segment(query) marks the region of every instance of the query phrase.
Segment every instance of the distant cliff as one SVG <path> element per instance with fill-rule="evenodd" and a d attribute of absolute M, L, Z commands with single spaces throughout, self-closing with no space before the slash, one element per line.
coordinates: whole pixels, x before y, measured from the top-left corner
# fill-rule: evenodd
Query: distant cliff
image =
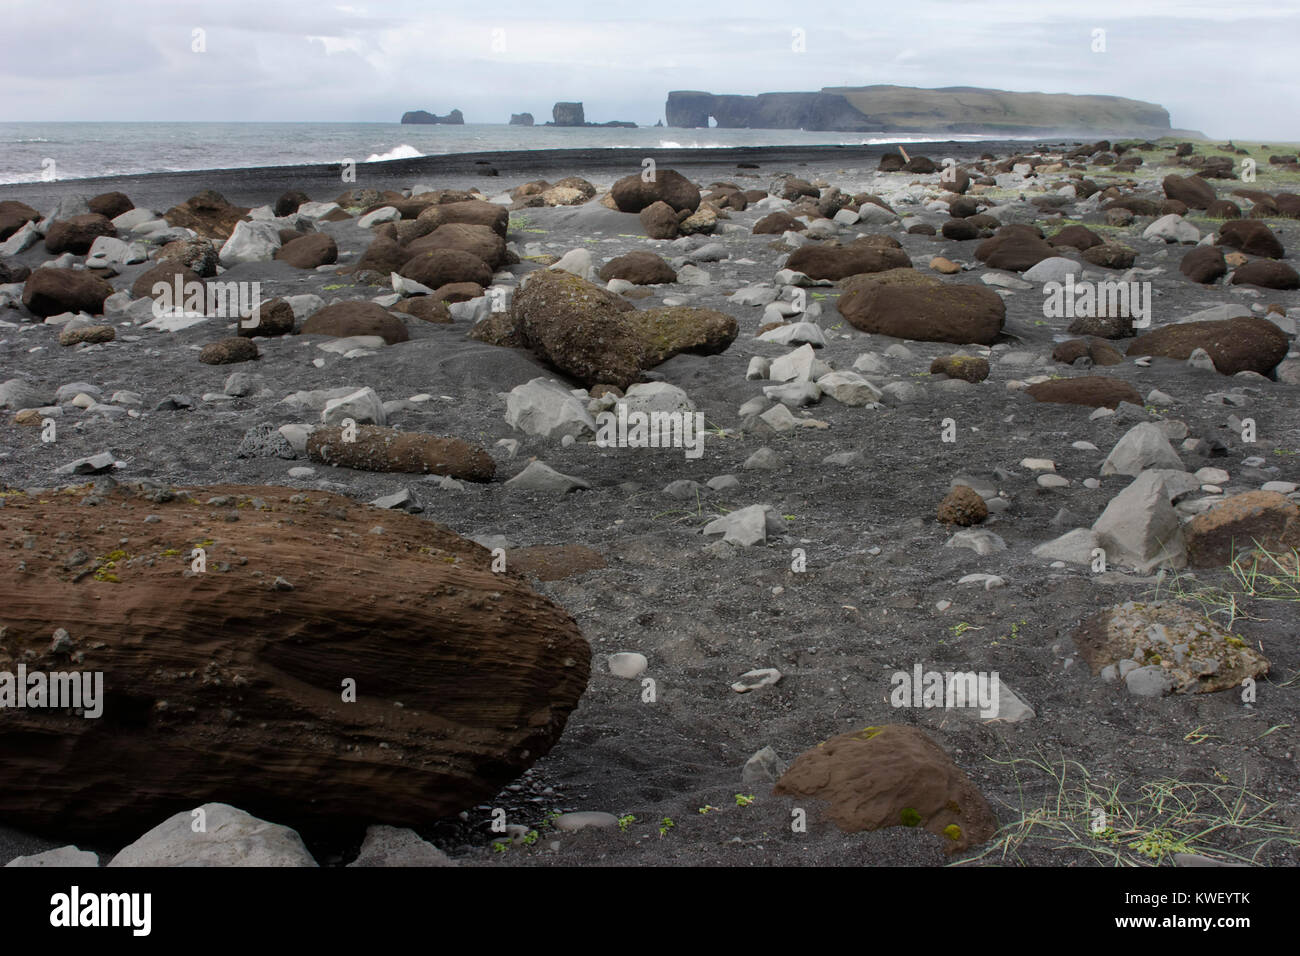
<path fill-rule="evenodd" d="M 966 87 L 927 89 L 883 85 L 859 87 L 828 87 L 816 92 L 763 93 L 755 96 L 719 95 L 698 91 L 670 91 L 665 107 L 668 126 L 688 128 L 708 127 L 712 117 L 720 128 L 803 129 L 816 131 L 972 133 L 1041 135 L 1066 132 L 1158 136 L 1172 133 L 1168 111 L 1157 104 L 1113 96 L 1014 92 Z"/>
<path fill-rule="evenodd" d="M 508 125 L 530 126 L 534 126 L 534 118 L 531 113 L 526 112 L 519 114 L 512 114 Z"/>
<path fill-rule="evenodd" d="M 405 124 L 433 124 L 464 125 L 464 119 L 460 109 L 454 109 L 444 117 L 421 110 L 409 111 L 403 114 L 400 123 Z"/>

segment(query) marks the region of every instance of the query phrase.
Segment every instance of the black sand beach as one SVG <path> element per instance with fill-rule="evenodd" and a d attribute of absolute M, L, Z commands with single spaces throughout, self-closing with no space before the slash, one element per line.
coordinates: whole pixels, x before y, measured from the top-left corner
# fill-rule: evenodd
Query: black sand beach
<path fill-rule="evenodd" d="M 1300 726 L 1300 604 L 1278 591 L 1247 594 L 1225 566 L 1136 571 L 1113 559 L 1105 571 L 1034 554 L 1034 548 L 1095 522 L 1135 477 L 1099 471 L 1110 450 L 1143 421 L 1162 430 L 1189 477 L 1176 505 L 1185 522 L 1224 498 L 1300 480 L 1300 392 L 1292 349 L 1283 374 L 1232 376 L 1167 357 L 1090 367 L 1053 360 L 1071 320 L 1045 317 L 1042 284 L 976 260 L 979 238 L 945 238 L 949 199 L 937 173 L 877 172 L 888 145 L 854 148 L 490 153 L 365 164 L 344 184 L 336 166 L 220 170 L 0 187 L 0 199 L 26 202 L 44 214 L 63 199 L 119 191 L 159 213 L 208 188 L 239 206 L 263 206 L 292 188 L 325 202 L 348 190 L 478 189 L 487 200 L 532 180 L 582 176 L 597 193 L 583 205 L 511 209 L 507 240 L 520 261 L 494 269 L 494 284 L 511 285 L 573 249 L 589 249 L 596 267 L 635 250 L 654 251 L 680 274 L 677 282 L 636 287 L 635 309 L 677 304 L 723 312 L 738 323 L 738 336 L 718 355 L 679 354 L 647 370 L 646 379 L 682 388 L 712 428 L 699 460 L 675 450 L 613 449 L 527 434 L 505 423 L 505 393 L 539 376 L 580 387 L 535 353 L 468 339 L 469 318 L 435 324 L 397 313 L 410 339 L 346 356 L 321 350 L 328 336 L 259 337 L 257 362 L 201 365 L 200 347 L 236 333 L 236 321 L 218 317 L 174 333 L 143 329 L 144 315 L 111 314 L 112 342 L 60 347 L 59 329 L 19 306 L 0 310 L 0 380 L 22 377 L 44 394 L 72 382 L 139 396 L 130 413 L 100 415 L 66 404 L 53 445 L 5 410 L 0 433 L 0 487 L 36 493 L 69 483 L 58 467 L 106 451 L 121 463 L 111 478 L 181 489 L 224 483 L 335 492 L 363 503 L 407 488 L 425 520 L 506 550 L 571 545 L 597 552 L 603 565 L 532 585 L 573 617 L 592 650 L 591 682 L 554 748 L 496 797 L 414 829 L 464 866 L 671 865 L 802 866 L 871 865 L 1171 863 L 1174 851 L 1268 865 L 1296 865 L 1300 809 L 1295 727 Z M 858 369 L 883 396 L 876 408 L 822 399 L 790 412 L 802 425 L 774 435 L 737 410 L 776 382 L 746 377 L 753 358 L 778 359 L 793 349 L 756 338 L 771 316 L 730 296 L 773 280 L 794 249 L 751 228 L 775 206 L 727 211 L 713 233 L 677 240 L 649 240 L 638 215 L 604 207 L 599 199 L 649 157 L 708 191 L 715 180 L 776 193 L 787 175 L 845 195 L 876 194 L 905 221 L 825 226 L 823 245 L 888 235 L 917 273 L 999 294 L 1006 322 L 991 346 L 863 333 L 838 311 L 843 283 L 803 289 L 826 340 L 815 357 L 838 371 Z M 985 796 L 1001 829 L 996 837 L 952 857 L 942 836 L 908 825 L 845 834 L 816 799 L 773 795 L 773 780 L 741 776 L 750 755 L 770 746 L 783 766 L 837 734 L 898 722 L 923 729 Z M 1080 264 L 1080 280 L 1150 282 L 1153 330 L 1222 305 L 1292 323 L 1300 316 L 1300 290 L 1190 281 L 1178 267 L 1193 245 L 1143 239 L 1156 214 L 1121 225 L 1081 197 L 1034 205 L 1079 178 L 1160 205 L 1164 176 L 1192 174 L 1164 143 L 1133 171 L 1077 160 L 968 195 L 1001 225 L 1038 225 L 1048 237 L 1076 223 L 1135 253 L 1128 267 L 1104 268 L 1067 246 L 1056 254 Z M 1080 622 L 1114 605 L 1180 596 L 1232 631 L 1271 662 L 1252 702 L 1238 689 L 1144 697 L 1092 673 L 1076 638 Z M 321 409 L 283 403 L 293 392 L 373 387 L 399 430 L 457 437 L 488 450 L 497 464 L 494 481 L 444 483 L 434 476 L 363 471 L 297 458 L 238 457 L 251 428 L 319 422 Z M 219 278 L 260 283 L 263 298 L 315 294 L 325 302 L 382 298 L 392 288 L 358 283 L 350 271 L 374 238 L 355 218 L 315 224 L 338 243 L 338 268 L 300 269 L 278 260 L 235 263 Z M 891 674 L 924 667 L 996 674 L 1034 712 L 1025 719 L 985 721 L 971 711 L 891 707 Z M 1131 386 L 1141 401 L 1094 419 L 1092 407 L 1033 401 L 1021 386 L 1098 375 Z M 981 154 L 1058 165 L 1063 151 L 1020 142 L 907 145 L 910 156 L 953 157 L 975 177 L 996 175 Z M 974 551 L 935 515 L 951 486 L 966 484 L 990 504 Z M 68 839 L 55 827 L 0 831 L 0 860 L 69 842 L 112 855 L 130 838 Z M 710 521 L 756 504 L 772 506 L 766 542 L 739 548 L 700 533 Z M 365 826 L 299 828 L 320 865 L 351 862 Z M 506 486 L 534 457 L 591 487 L 561 495 Z M 932 361 L 957 353 L 989 358 L 990 374 L 975 384 L 931 373 Z M 643 653 L 658 694 L 609 673 L 609 654 Z M 554 812 L 602 811 L 626 821 L 616 827 L 555 832 Z M 1168 833 L 1201 832 L 1237 800 L 1260 816 L 1182 844 Z M 492 807 L 539 836 L 493 851 Z M 1300 221 L 1279 214 L 1264 219 L 1294 266 Z M 1257 190 L 1295 192 L 1300 175 L 1263 162 Z M 778 683 L 740 694 L 731 684 L 761 667 L 780 671 Z M 1227 221 L 1190 208 L 1183 219 L 1200 237 L 1221 232 Z M 40 242 L 5 262 L 35 269 L 53 257 Z M 153 262 L 115 266 L 112 288 L 126 290 Z M 1096 836 L 1088 816 L 1105 793 L 1114 826 Z M 1214 179 L 1215 193 L 1250 210 L 1237 179 Z M 235 371 L 258 377 L 241 395 L 224 392 Z M 1156 806 L 1166 790 L 1185 803 L 1181 815 Z M 791 830 L 792 810 L 807 810 L 807 831 Z M 1243 441 L 1239 418 L 1254 420 L 1255 441 Z M 936 256 L 966 268 L 940 277 Z M 1050 825 L 1016 827 L 1042 810 Z M 806 570 L 792 570 L 795 549 L 805 552 Z M 1108 341 L 1123 354 L 1133 337 Z M 907 232 L 917 222 L 941 234 Z"/>

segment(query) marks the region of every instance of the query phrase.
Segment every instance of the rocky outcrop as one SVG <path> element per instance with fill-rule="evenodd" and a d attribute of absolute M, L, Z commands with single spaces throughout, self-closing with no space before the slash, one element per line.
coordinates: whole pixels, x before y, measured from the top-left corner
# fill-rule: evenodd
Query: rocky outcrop
<path fill-rule="evenodd" d="M 230 802 L 288 826 L 424 825 L 490 798 L 553 747 L 586 686 L 591 651 L 572 618 L 512 572 L 492 573 L 490 552 L 434 523 L 394 511 L 381 512 L 340 495 L 271 486 L 221 485 L 174 492 L 158 485 L 102 490 L 103 509 L 79 507 L 83 495 L 7 496 L 0 517 L 0 605 L 4 608 L 0 671 L 102 673 L 101 716 L 47 707 L 6 709 L 0 728 L 0 817 L 11 825 L 76 833 L 138 833 L 170 815 L 209 802 Z M 205 571 L 193 570 L 195 547 L 206 551 Z"/>
<path fill-rule="evenodd" d="M 528 126 L 530 127 L 534 125 L 534 119 L 533 114 L 526 112 L 519 114 L 512 114 L 508 125 Z"/>
<path fill-rule="evenodd" d="M 407 111 L 401 118 L 401 124 L 425 124 L 464 125 L 464 119 L 460 109 L 454 109 L 444 116 L 439 116 L 423 110 Z"/>
<path fill-rule="evenodd" d="M 636 128 L 636 124 L 628 121 L 609 121 L 602 123 L 595 123 L 586 121 L 582 102 L 556 102 L 553 107 L 553 120 L 548 122 L 544 125 L 559 127 L 603 127 Z"/>
<path fill-rule="evenodd" d="M 692 128 L 709 126 L 712 118 L 720 128 L 802 129 L 865 132 L 910 131 L 941 131 L 954 133 L 1041 134 L 1052 132 L 1101 132 L 1151 136 L 1167 135 L 1171 132 L 1168 112 L 1156 104 L 1120 97 L 1016 92 L 968 87 L 925 89 L 887 85 L 856 87 L 828 87 L 816 92 L 764 93 L 755 96 L 721 95 L 698 91 L 671 91 L 665 107 L 668 126 Z"/>
<path fill-rule="evenodd" d="M 553 107 L 553 125 L 558 126 L 569 127 L 584 126 L 586 121 L 582 102 L 556 102 Z"/>

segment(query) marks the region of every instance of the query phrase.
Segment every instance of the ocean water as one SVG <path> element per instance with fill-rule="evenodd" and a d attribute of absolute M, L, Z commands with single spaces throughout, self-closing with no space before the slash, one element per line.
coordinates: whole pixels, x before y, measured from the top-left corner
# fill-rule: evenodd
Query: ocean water
<path fill-rule="evenodd" d="M 0 123 L 0 184 L 193 170 L 332 163 L 345 161 L 372 162 L 432 155 L 501 150 L 629 148 L 708 148 L 754 146 L 798 146 L 933 142 L 933 135 L 905 133 L 873 138 L 862 134 L 792 130 L 681 129 L 668 127 L 616 128 L 517 127 L 503 124 L 405 125 L 394 123 L 144 123 L 66 122 L 58 123 Z M 979 141 L 988 136 L 946 136 L 946 140 Z"/>

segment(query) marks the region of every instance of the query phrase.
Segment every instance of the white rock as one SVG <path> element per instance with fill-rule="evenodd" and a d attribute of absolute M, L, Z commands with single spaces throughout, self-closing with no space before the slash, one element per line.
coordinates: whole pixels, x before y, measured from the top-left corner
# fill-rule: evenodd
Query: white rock
<path fill-rule="evenodd" d="M 99 858 L 95 853 L 81 850 L 74 846 L 69 845 L 35 854 L 16 857 L 5 864 L 5 867 L 24 868 L 82 868 L 99 866 Z"/>
<path fill-rule="evenodd" d="M 1101 547 L 1101 539 L 1090 529 L 1078 528 L 1034 548 L 1032 554 L 1037 557 L 1054 561 L 1064 561 L 1075 564 L 1090 565 L 1093 559 L 1092 553 L 1094 549 Z"/>
<path fill-rule="evenodd" d="M 1178 516 L 1169 502 L 1161 475 L 1145 471 L 1112 499 L 1093 526 L 1106 552 L 1108 562 L 1131 567 L 1145 574 L 1158 567 L 1179 568 L 1186 566 L 1186 550 Z"/>
<path fill-rule="evenodd" d="M 357 221 L 357 225 L 364 229 L 368 229 L 379 224 L 400 220 L 401 214 L 397 208 L 392 206 L 384 206 L 360 217 Z"/>
<path fill-rule="evenodd" d="M 1082 274 L 1084 267 L 1081 263 L 1065 257 L 1055 256 L 1040 261 L 1022 274 L 1024 280 L 1033 283 L 1064 282 L 1069 275 L 1077 277 Z"/>
<path fill-rule="evenodd" d="M 519 490 L 555 493 L 566 493 L 582 489 L 590 489 L 591 485 L 584 480 L 562 474 L 539 460 L 533 460 L 519 474 L 505 482 L 506 486 Z"/>
<path fill-rule="evenodd" d="M 780 521 L 769 513 L 773 510 L 768 505 L 752 505 L 731 512 L 714 520 L 704 527 L 703 534 L 708 535 L 723 534 L 723 542 L 732 543 L 744 547 L 765 543 L 768 532 L 780 531 Z"/>
<path fill-rule="evenodd" d="M 614 676 L 626 679 L 634 679 L 640 677 L 648 667 L 647 657 L 639 653 L 629 652 L 621 652 L 609 655 L 608 662 L 610 673 Z"/>
<path fill-rule="evenodd" d="M 555 271 L 564 271 L 578 276 L 588 281 L 595 282 L 597 277 L 591 252 L 584 248 L 575 248 L 567 252 L 556 262 L 546 268 Z"/>
<path fill-rule="evenodd" d="M 768 378 L 775 382 L 784 382 L 794 380 L 810 380 L 814 378 L 814 365 L 816 361 L 813 345 L 807 344 L 771 361 Z"/>
<path fill-rule="evenodd" d="M 859 407 L 878 403 L 883 396 L 881 391 L 861 375 L 851 371 L 834 371 L 817 379 L 816 384 L 822 391 L 841 404 L 852 407 Z"/>
<path fill-rule="evenodd" d="M 597 424 L 583 402 L 554 380 L 538 377 L 513 389 L 508 395 L 505 419 L 510 426 L 526 433 L 552 439 L 570 435 L 575 438 L 594 436 Z"/>
<path fill-rule="evenodd" d="M 793 345 L 804 343 L 817 347 L 822 347 L 826 346 L 826 340 L 822 329 L 814 323 L 808 322 L 798 322 L 784 325 L 770 330 L 757 337 L 758 341 L 767 342 L 784 345 Z"/>
<path fill-rule="evenodd" d="M 373 424 L 383 426 L 388 423 L 382 401 L 376 392 L 371 387 L 366 387 L 342 397 L 336 398 L 328 401 L 321 413 L 321 421 L 327 425 L 338 425 L 345 419 L 351 418 L 358 424 Z"/>
<path fill-rule="evenodd" d="M 693 413 L 697 410 L 695 405 L 684 391 L 678 387 L 665 382 L 633 383 L 627 390 L 623 398 L 617 400 L 616 404 L 626 405 L 629 412 L 644 412 Z"/>
<path fill-rule="evenodd" d="M 1159 217 L 1147 226 L 1142 235 L 1144 239 L 1162 241 L 1169 243 L 1182 243 L 1195 244 L 1200 240 L 1201 236 L 1195 225 L 1184 220 L 1182 216 L 1175 214 L 1170 214 Z"/>
<path fill-rule="evenodd" d="M 272 223 L 239 221 L 236 225 L 230 237 L 222 246 L 219 253 L 219 259 L 222 265 L 229 267 L 241 262 L 270 261 L 281 247 L 278 229 Z"/>
<path fill-rule="evenodd" d="M 348 868 L 379 867 L 447 867 L 456 865 L 445 853 L 421 838 L 414 830 L 383 825 L 373 825 L 367 828 L 366 835 L 356 860 L 348 864 Z"/>
<path fill-rule="evenodd" d="M 1184 470 L 1183 462 L 1174 449 L 1163 431 L 1154 423 L 1142 422 L 1130 429 L 1116 444 L 1101 466 L 1100 474 L 1104 476 L 1116 474 L 1136 476 L 1147 468 L 1168 468 Z"/>
<path fill-rule="evenodd" d="M 317 867 L 297 833 L 292 829 L 256 818 L 239 809 L 223 803 L 209 803 L 202 806 L 204 830 L 196 833 L 193 828 L 196 818 L 191 811 L 181 811 L 148 832 L 117 854 L 109 863 L 109 867 L 233 866 L 248 867 Z"/>

